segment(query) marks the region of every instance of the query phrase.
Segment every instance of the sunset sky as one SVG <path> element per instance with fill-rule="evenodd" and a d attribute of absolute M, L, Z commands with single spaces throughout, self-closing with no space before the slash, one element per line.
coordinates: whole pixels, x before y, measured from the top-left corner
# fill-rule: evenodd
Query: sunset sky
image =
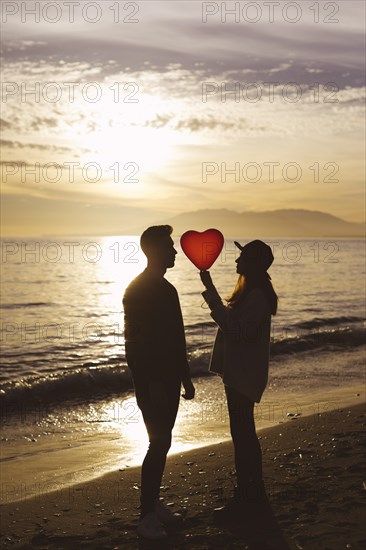
<path fill-rule="evenodd" d="M 183 212 L 205 208 L 228 208 L 239 212 L 295 208 L 325 211 L 350 221 L 364 221 L 365 84 L 364 79 L 364 3 L 360 1 L 318 2 L 319 14 L 315 13 L 312 2 L 294 2 L 302 14 L 290 9 L 283 15 L 284 1 L 273 7 L 273 22 L 269 22 L 269 7 L 258 1 L 236 20 L 219 12 L 204 17 L 203 10 L 220 10 L 221 3 L 189 1 L 119 2 L 119 15 L 115 2 L 75 2 L 74 22 L 65 2 L 55 3 L 35 21 L 35 15 L 21 12 L 25 3 L 30 8 L 35 2 L 2 2 L 2 198 L 4 235 L 82 234 L 90 228 L 91 215 L 95 221 L 95 234 L 113 229 L 109 222 L 119 208 L 122 231 L 139 220 L 148 223 Z M 221 96 L 221 85 L 238 92 Z M 236 164 L 237 173 L 224 176 L 223 169 L 233 170 Z M 98 23 L 89 21 L 100 16 Z"/>

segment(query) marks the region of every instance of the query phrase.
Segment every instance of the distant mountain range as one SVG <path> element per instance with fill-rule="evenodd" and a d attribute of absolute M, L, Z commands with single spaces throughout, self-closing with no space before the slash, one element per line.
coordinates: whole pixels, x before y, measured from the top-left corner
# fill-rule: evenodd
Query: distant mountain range
<path fill-rule="evenodd" d="M 176 215 L 160 210 L 148 209 L 142 202 L 140 207 L 132 207 L 118 203 L 85 203 L 76 201 L 4 194 L 0 203 L 2 214 L 3 236 L 50 235 L 96 236 L 117 235 L 140 235 L 149 225 L 168 224 L 173 226 L 175 236 L 179 235 L 190 229 L 201 231 L 213 227 L 221 230 L 226 238 L 234 237 L 238 239 L 249 238 L 335 237 L 361 237 L 365 235 L 365 223 L 353 223 L 324 212 L 301 209 L 283 209 L 258 212 L 239 212 L 227 209 L 205 209 L 190 211 Z"/>
<path fill-rule="evenodd" d="M 189 229 L 200 231 L 213 227 L 221 230 L 226 237 L 246 238 L 265 237 L 360 237 L 365 236 L 365 224 L 349 222 L 325 212 L 300 209 L 286 209 L 258 212 L 243 212 L 239 213 L 228 209 L 204 209 L 180 214 L 170 218 L 157 220 L 157 223 L 165 223 L 173 226 L 175 235 L 181 234 Z"/>

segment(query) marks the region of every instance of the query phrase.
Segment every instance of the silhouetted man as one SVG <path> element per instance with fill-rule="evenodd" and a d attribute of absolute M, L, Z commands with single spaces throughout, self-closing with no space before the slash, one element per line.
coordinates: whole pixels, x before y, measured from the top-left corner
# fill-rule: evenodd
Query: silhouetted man
<path fill-rule="evenodd" d="M 182 518 L 179 514 L 173 514 L 159 499 L 159 492 L 167 455 L 171 442 L 171 435 L 178 409 L 182 382 L 185 390 L 184 399 L 193 399 L 195 392 L 191 379 L 187 358 L 184 329 L 179 299 L 175 287 L 164 278 L 165 270 L 174 266 L 176 251 L 171 237 L 172 227 L 168 225 L 148 227 L 140 238 L 140 245 L 148 260 L 147 268 L 132 281 L 126 290 L 123 299 L 125 326 L 126 357 L 133 376 L 137 404 L 141 410 L 149 437 L 149 447 L 142 465 L 141 478 L 141 513 L 138 528 L 138 535 L 151 539 L 161 539 L 167 536 L 163 524 L 173 523 Z"/>

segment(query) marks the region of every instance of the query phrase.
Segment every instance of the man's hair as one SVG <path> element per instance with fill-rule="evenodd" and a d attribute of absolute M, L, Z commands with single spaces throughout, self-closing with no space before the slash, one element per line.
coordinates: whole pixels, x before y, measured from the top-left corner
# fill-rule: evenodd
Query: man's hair
<path fill-rule="evenodd" d="M 140 238 L 140 245 L 143 252 L 148 255 L 151 250 L 159 246 L 165 239 L 171 235 L 173 231 L 173 227 L 169 225 L 159 225 L 157 226 L 152 226 L 146 229 L 142 234 Z"/>

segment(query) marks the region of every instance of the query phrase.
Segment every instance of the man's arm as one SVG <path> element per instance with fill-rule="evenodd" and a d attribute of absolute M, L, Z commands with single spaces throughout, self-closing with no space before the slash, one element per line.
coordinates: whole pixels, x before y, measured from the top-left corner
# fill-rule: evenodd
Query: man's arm
<path fill-rule="evenodd" d="M 184 392 L 182 395 L 183 398 L 187 400 L 190 400 L 194 398 L 195 396 L 195 388 L 190 378 L 189 380 L 183 381 Z"/>
<path fill-rule="evenodd" d="M 186 399 L 193 399 L 195 394 L 195 389 L 192 382 L 189 364 L 187 359 L 186 344 L 184 325 L 180 303 L 178 294 L 175 288 L 177 316 L 176 314 L 177 321 L 178 341 L 178 348 L 179 364 L 181 381 L 183 385 L 185 392 L 181 395 Z"/>
<path fill-rule="evenodd" d="M 136 289 L 132 289 L 126 291 L 122 301 L 124 313 L 124 328 L 126 355 L 128 365 L 132 372 L 133 376 L 142 379 L 146 379 L 152 375 L 148 367 L 154 359 L 154 349 L 148 339 L 147 325 L 151 323 L 150 319 L 151 315 L 150 308 L 147 308 L 146 300 L 142 294 L 136 292 Z"/>

